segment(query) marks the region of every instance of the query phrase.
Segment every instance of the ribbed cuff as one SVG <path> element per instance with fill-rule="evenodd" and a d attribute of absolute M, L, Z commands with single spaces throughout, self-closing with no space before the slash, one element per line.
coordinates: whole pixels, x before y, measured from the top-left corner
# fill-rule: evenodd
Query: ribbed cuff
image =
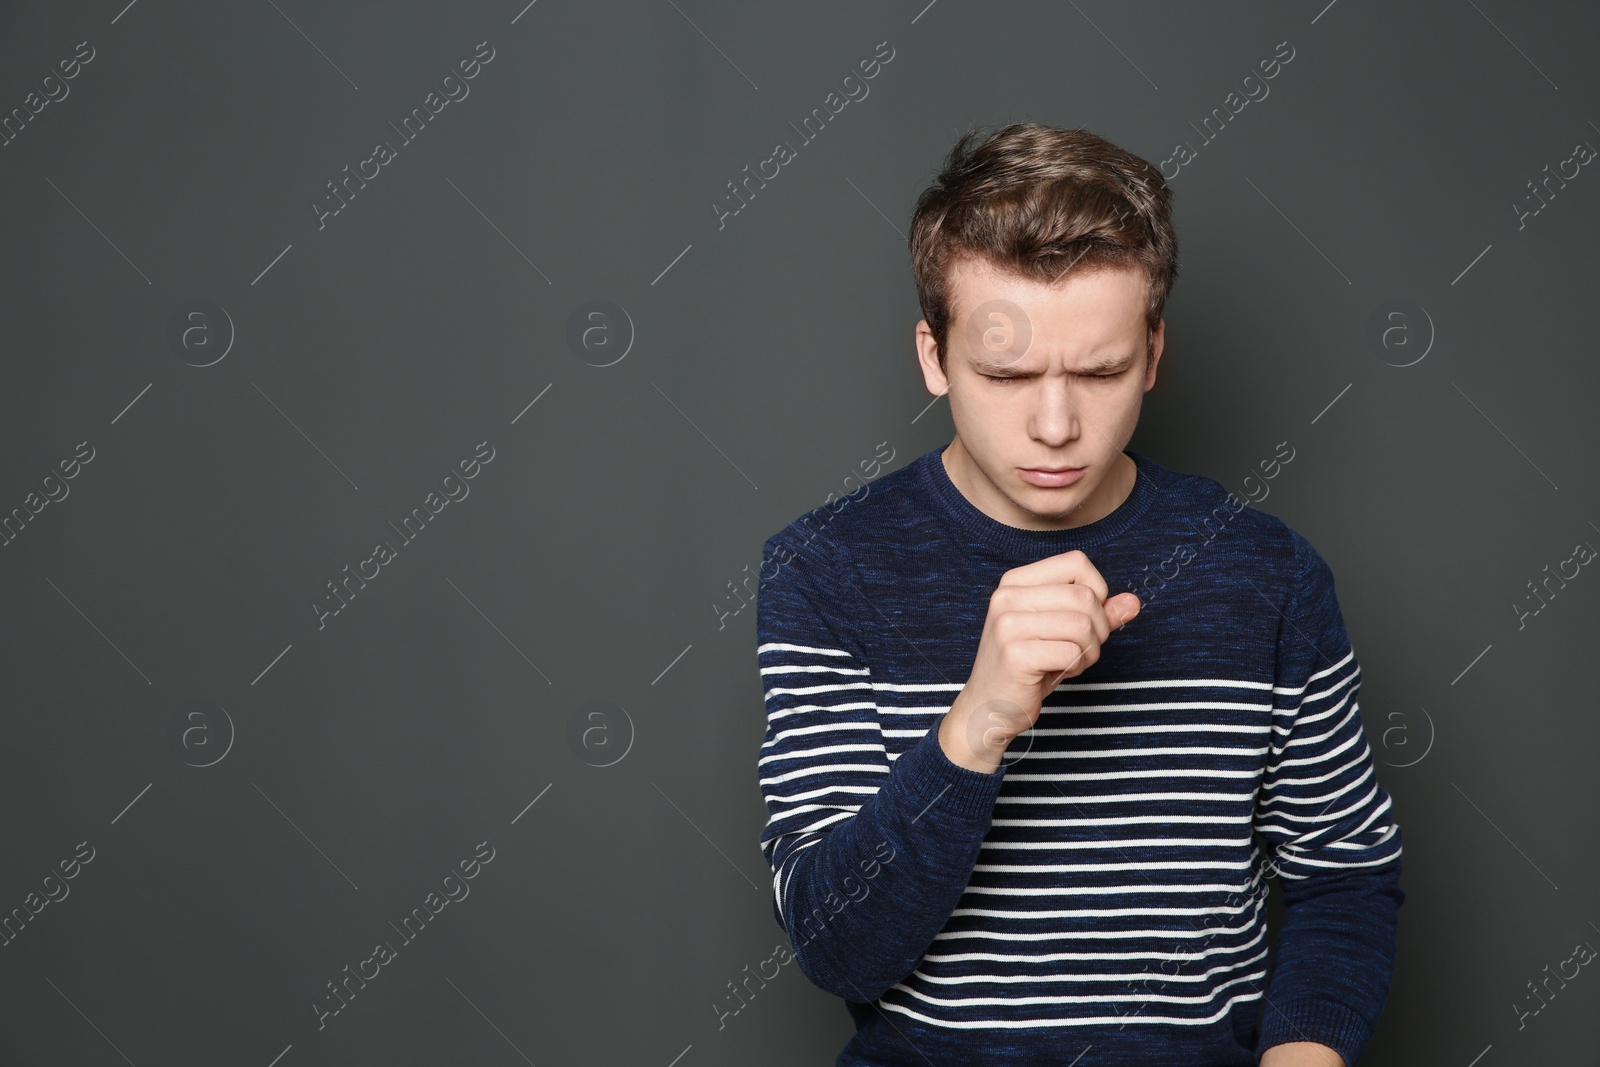
<path fill-rule="evenodd" d="M 1258 1059 L 1272 1045 L 1297 1041 L 1316 1042 L 1332 1048 L 1342 1057 L 1347 1067 L 1355 1067 L 1371 1036 L 1371 1029 L 1364 1018 L 1343 1004 L 1335 1001 L 1313 998 L 1305 998 L 1269 1005 L 1263 1018 L 1256 1053 Z"/>
<path fill-rule="evenodd" d="M 914 807 L 909 818 L 914 820 L 935 812 L 962 820 L 990 814 L 1005 775 L 1004 763 L 993 773 L 978 772 L 955 764 L 948 757 L 937 739 L 942 718 L 935 721 L 924 736 L 896 760 L 896 770 Z"/>

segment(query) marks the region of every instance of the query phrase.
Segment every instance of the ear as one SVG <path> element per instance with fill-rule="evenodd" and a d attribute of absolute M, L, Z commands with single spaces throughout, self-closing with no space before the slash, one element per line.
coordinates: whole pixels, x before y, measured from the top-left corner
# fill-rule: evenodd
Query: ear
<path fill-rule="evenodd" d="M 947 394 L 949 390 L 949 382 L 946 374 L 939 366 L 939 348 L 929 325 L 924 318 L 918 322 L 915 330 L 914 341 L 926 387 L 931 395 L 938 396 Z"/>
<path fill-rule="evenodd" d="M 1165 322 L 1164 317 L 1158 321 L 1158 325 L 1151 338 L 1150 347 L 1150 353 L 1143 386 L 1143 391 L 1149 391 L 1155 384 L 1158 362 L 1164 348 L 1164 330 Z"/>

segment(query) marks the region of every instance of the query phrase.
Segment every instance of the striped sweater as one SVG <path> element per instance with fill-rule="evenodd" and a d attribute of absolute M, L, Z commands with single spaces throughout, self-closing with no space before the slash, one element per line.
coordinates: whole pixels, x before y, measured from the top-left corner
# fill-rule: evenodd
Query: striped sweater
<path fill-rule="evenodd" d="M 772 870 L 773 911 L 805 976 L 843 1001 L 858 1027 L 835 1066 L 1058 1064 L 1221 1067 L 1254 1064 L 1269 1045 L 1303 1039 L 1331 1046 L 1353 1067 L 1369 1041 L 1388 993 L 1397 934 L 1401 833 L 1375 771 L 1356 702 L 1360 676 L 1326 563 L 1303 536 L 1204 477 L 1174 472 L 1131 450 L 1138 476 L 1129 497 L 1105 518 L 1070 530 L 1032 531 L 1000 523 L 977 509 L 955 487 L 937 448 L 847 497 L 803 516 L 766 541 L 757 597 L 757 655 L 768 721 L 756 768 L 768 815 L 759 843 Z M 1114 592 L 1139 593 L 1142 613 L 1108 637 L 1097 663 L 1059 685 L 992 775 L 954 765 L 939 746 L 937 726 L 970 675 L 991 595 L 1005 571 L 1071 549 L 1083 550 Z M 1269 959 L 1266 894 L 1276 875 L 1285 909 Z"/>

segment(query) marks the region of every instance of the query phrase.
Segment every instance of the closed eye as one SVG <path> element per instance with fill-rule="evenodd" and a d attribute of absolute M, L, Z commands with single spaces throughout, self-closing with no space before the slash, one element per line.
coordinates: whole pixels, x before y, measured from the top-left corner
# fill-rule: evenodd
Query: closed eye
<path fill-rule="evenodd" d="M 1014 375 L 1006 376 L 999 376 L 980 374 L 980 377 L 997 382 L 1008 382 L 1022 380 L 1025 376 Z M 1081 374 L 1077 377 L 1100 379 L 1110 379 L 1120 377 L 1122 371 L 1108 373 L 1092 374 Z"/>

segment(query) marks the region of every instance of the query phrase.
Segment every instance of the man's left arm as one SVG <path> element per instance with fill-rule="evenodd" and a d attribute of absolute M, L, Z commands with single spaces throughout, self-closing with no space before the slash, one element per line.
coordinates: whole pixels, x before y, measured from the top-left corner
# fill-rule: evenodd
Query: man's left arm
<path fill-rule="evenodd" d="M 1269 844 L 1283 894 L 1284 912 L 1257 1045 L 1263 1067 L 1354 1067 L 1371 1037 L 1386 1000 L 1393 970 L 1399 911 L 1405 895 L 1400 886 L 1402 839 L 1387 792 L 1379 784 L 1356 702 L 1361 672 L 1345 630 L 1328 565 L 1302 536 L 1294 532 L 1297 583 L 1281 623 L 1271 745 L 1253 827 Z"/>

